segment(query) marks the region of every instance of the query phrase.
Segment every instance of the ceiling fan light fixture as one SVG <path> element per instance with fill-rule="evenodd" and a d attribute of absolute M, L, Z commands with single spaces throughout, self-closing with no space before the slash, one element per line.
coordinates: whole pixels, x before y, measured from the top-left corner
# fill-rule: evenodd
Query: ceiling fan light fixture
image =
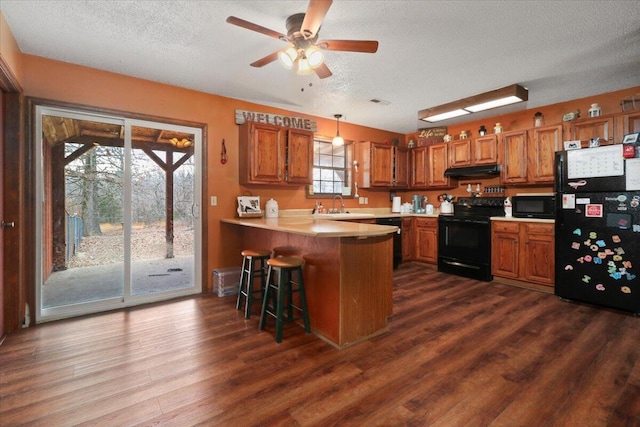
<path fill-rule="evenodd" d="M 308 60 L 309 64 L 312 69 L 316 68 L 322 64 L 324 59 L 321 50 L 315 46 L 311 45 L 305 51 L 305 56 Z"/>
<path fill-rule="evenodd" d="M 337 129 L 336 136 L 333 138 L 332 143 L 333 146 L 343 146 L 345 142 L 344 143 L 344 139 L 340 136 L 339 131 L 339 119 L 343 116 L 340 114 L 335 114 L 334 116 L 336 119 L 337 125 Z"/>
<path fill-rule="evenodd" d="M 284 66 L 288 69 L 292 69 L 298 55 L 297 51 L 294 47 L 290 47 L 284 50 L 283 50 L 278 53 L 278 57 Z"/>

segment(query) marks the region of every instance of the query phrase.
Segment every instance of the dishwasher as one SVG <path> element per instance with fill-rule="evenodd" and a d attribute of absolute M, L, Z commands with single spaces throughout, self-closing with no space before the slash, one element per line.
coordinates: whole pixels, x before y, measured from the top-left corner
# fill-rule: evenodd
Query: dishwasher
<path fill-rule="evenodd" d="M 393 268 L 396 269 L 402 261 L 402 236 L 401 232 L 402 226 L 402 218 L 398 217 L 388 217 L 384 218 L 376 218 L 376 224 L 381 225 L 395 226 L 399 228 L 393 236 Z"/>

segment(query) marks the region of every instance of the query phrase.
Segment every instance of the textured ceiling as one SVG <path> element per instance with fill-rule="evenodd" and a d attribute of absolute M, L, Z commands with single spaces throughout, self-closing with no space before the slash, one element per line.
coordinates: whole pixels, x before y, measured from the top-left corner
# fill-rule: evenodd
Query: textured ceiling
<path fill-rule="evenodd" d="M 341 112 L 346 122 L 407 134 L 431 125 L 417 120 L 417 111 L 519 82 L 529 89 L 529 102 L 473 116 L 478 118 L 565 101 L 640 85 L 640 1 L 501 1 L 335 0 L 323 22 L 319 39 L 379 40 L 380 45 L 376 54 L 325 51 L 325 59 L 334 76 L 321 80 L 314 75 L 299 77 L 276 62 L 259 69 L 248 64 L 286 45 L 281 41 L 224 22 L 231 15 L 286 34 L 285 21 L 289 15 L 306 11 L 307 0 L 267 1 L 263 0 L 223 1 L 63 1 L 1 0 L 0 7 L 22 52 L 44 57 L 327 118 Z M 373 98 L 389 101 L 389 105 L 371 103 Z M 455 123 L 455 118 L 441 124 Z"/>

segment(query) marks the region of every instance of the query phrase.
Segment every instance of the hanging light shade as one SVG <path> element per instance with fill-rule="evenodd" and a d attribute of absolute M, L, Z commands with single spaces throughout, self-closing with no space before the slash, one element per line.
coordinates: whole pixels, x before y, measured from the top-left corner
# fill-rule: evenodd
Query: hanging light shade
<path fill-rule="evenodd" d="M 337 124 L 337 130 L 336 135 L 333 139 L 332 141 L 332 145 L 337 146 L 343 146 L 344 144 L 344 139 L 340 136 L 339 129 L 339 119 L 343 116 L 340 114 L 335 114 L 334 117 L 336 118 Z"/>
<path fill-rule="evenodd" d="M 310 64 L 308 59 L 304 56 L 302 56 L 298 58 L 297 63 L 298 61 L 297 68 L 297 74 L 302 75 L 310 74 L 313 73 L 313 69 Z"/>
<path fill-rule="evenodd" d="M 296 61 L 298 54 L 296 49 L 292 46 L 280 52 L 279 51 L 278 56 L 280 60 L 287 69 L 291 69 Z"/>
<path fill-rule="evenodd" d="M 305 51 L 305 56 L 308 60 L 310 66 L 313 70 L 323 63 L 323 55 L 320 49 L 315 46 L 311 45 Z"/>

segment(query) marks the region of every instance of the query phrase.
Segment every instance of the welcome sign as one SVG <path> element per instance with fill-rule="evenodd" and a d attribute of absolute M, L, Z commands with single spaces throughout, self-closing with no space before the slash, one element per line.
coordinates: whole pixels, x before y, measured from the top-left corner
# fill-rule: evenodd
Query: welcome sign
<path fill-rule="evenodd" d="M 235 122 L 239 125 L 249 121 L 273 125 L 282 127 L 299 129 L 303 130 L 317 132 L 317 124 L 315 120 L 304 118 L 273 114 L 254 112 L 243 110 L 235 110 Z"/>

